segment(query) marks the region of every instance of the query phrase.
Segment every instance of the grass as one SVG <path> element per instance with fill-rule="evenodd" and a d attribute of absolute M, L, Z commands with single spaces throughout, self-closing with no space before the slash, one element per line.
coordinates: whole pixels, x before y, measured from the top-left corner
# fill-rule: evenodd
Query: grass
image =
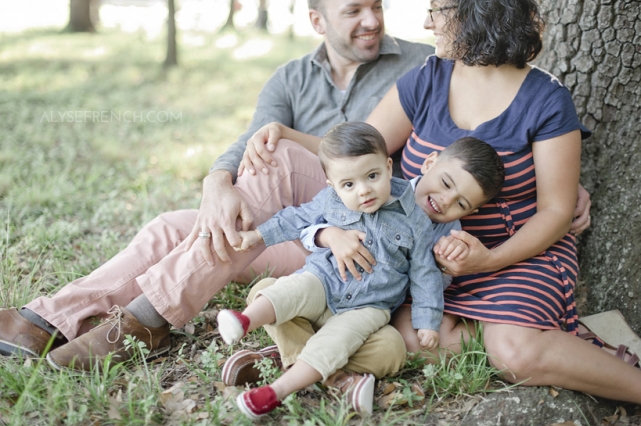
<path fill-rule="evenodd" d="M 20 306 L 38 295 L 52 293 L 71 280 L 87 274 L 124 247 L 142 225 L 163 211 L 198 207 L 202 180 L 212 162 L 249 124 L 259 90 L 278 65 L 306 53 L 317 44 L 317 40 L 272 37 L 250 32 L 237 36 L 236 48 L 250 43 L 273 44 L 268 54 L 241 60 L 234 58 L 234 47 L 218 48 L 215 43 L 232 36 L 203 34 L 207 42 L 199 47 L 181 46 L 181 67 L 164 72 L 161 67 L 164 53 L 163 41 L 149 41 L 141 34 L 103 33 L 87 35 L 40 30 L 0 38 L 0 306 Z M 0 425 L 99 424 L 251 424 L 239 414 L 231 398 L 238 390 L 226 388 L 220 382 L 221 363 L 235 350 L 219 342 L 211 316 L 218 305 L 242 307 L 248 288 L 232 284 L 219 293 L 187 328 L 173 331 L 174 348 L 167 358 L 134 366 L 122 366 L 80 375 L 51 369 L 41 360 L 0 357 Z M 410 363 L 401 376 L 381 381 L 376 395 L 399 393 L 397 399 L 377 409 L 375 417 L 366 422 L 349 411 L 344 401 L 335 400 L 315 387 L 288 399 L 285 406 L 261 423 L 325 425 L 367 424 L 421 424 L 437 404 L 475 392 L 486 392 L 492 388 L 492 375 L 480 346 L 468 348 L 463 356 L 440 360 L 432 368 Z M 253 349 L 272 344 L 265 332 L 255 332 L 242 346 Z M 162 121 L 122 119 L 127 114 L 153 114 Z M 270 381 L 278 373 L 265 364 L 263 373 Z M 425 396 L 416 389 L 415 383 L 425 390 Z M 139 353 L 146 351 L 133 342 Z"/>

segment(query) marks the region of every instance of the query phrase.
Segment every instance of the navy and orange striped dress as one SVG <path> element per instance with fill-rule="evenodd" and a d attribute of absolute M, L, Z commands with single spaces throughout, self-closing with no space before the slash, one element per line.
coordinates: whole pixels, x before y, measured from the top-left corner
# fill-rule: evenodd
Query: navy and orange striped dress
<path fill-rule="evenodd" d="M 401 166 L 406 179 L 420 174 L 420 167 L 425 157 L 434 150 L 440 151 L 457 139 L 466 136 L 474 136 L 492 145 L 500 155 L 505 165 L 506 179 L 500 194 L 472 215 L 461 219 L 463 229 L 479 239 L 486 247 L 491 248 L 507 240 L 536 212 L 536 181 L 531 144 L 581 129 L 584 138 L 591 134 L 580 123 L 569 91 L 552 75 L 535 67 L 531 69 L 511 105 L 499 116 L 480 125 L 473 131 L 458 128 L 449 115 L 448 100 L 450 79 L 455 62 L 430 55 L 424 65 L 409 72 L 397 82 L 400 101 L 413 126 L 413 132 L 404 148 Z M 576 334 L 577 320 L 574 297 L 574 290 L 578 272 L 577 252 L 574 235 L 569 234 L 539 255 L 493 273 L 485 273 L 455 277 L 452 284 L 445 290 L 445 312 L 477 320 L 545 329 L 563 329 Z"/>

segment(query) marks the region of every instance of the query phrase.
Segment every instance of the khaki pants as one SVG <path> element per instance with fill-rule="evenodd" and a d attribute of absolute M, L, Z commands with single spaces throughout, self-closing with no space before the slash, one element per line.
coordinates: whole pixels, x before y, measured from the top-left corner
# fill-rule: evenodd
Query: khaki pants
<path fill-rule="evenodd" d="M 290 366 L 300 358 L 323 375 L 324 380 L 338 368 L 359 373 L 372 373 L 378 378 L 398 372 L 404 364 L 406 357 L 405 345 L 399 332 L 387 323 L 389 319 L 389 311 L 370 308 L 355 310 L 335 315 L 327 308 L 324 288 L 314 275 L 306 273 L 316 279 L 317 285 L 307 286 L 300 279 L 301 275 L 278 279 L 290 282 L 277 291 L 270 288 L 277 281 L 274 277 L 259 281 L 251 290 L 248 296 L 248 305 L 259 295 L 269 298 L 275 308 L 277 319 L 275 324 L 263 326 L 278 346 L 284 368 Z M 289 297 L 293 292 L 291 285 L 303 284 L 304 290 L 296 291 L 295 297 Z M 299 308 L 303 313 L 293 318 L 290 314 Z M 355 326 L 360 331 L 344 330 Z"/>
<path fill-rule="evenodd" d="M 198 314 L 208 300 L 229 282 L 238 278 L 249 283 L 252 271 L 258 274 L 270 268 L 273 276 L 288 275 L 302 267 L 307 253 L 299 242 L 279 245 L 266 250 L 263 244 L 243 253 L 239 253 L 228 247 L 233 263 L 224 263 L 218 259 L 213 267 L 206 263 L 196 242 L 190 251 L 185 251 L 183 242 L 194 226 L 197 216 L 197 210 L 183 210 L 162 214 L 143 227 L 126 248 L 90 274 L 68 284 L 53 296 L 37 298 L 26 306 L 41 316 L 58 329 L 70 341 L 88 329 L 87 319 L 94 316 L 101 317 L 114 305 L 125 306 L 143 292 L 160 314 L 174 326 L 181 327 Z M 310 201 L 326 184 L 326 177 L 316 156 L 293 142 L 281 140 L 274 155 L 279 166 L 271 169 L 268 176 L 261 173 L 254 176 L 246 173 L 238 179 L 235 186 L 252 210 L 254 217 L 253 225 L 257 226 L 285 207 Z"/>

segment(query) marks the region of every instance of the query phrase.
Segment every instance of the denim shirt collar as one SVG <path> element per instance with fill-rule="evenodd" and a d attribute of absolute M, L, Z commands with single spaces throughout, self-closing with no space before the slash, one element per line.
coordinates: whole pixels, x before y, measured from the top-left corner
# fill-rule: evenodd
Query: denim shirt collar
<path fill-rule="evenodd" d="M 393 177 L 391 180 L 391 195 L 393 200 L 380 207 L 392 209 L 398 206 L 402 209 L 405 215 L 409 216 L 416 207 L 415 196 L 413 188 L 409 181 L 402 179 Z M 329 198 L 330 202 L 335 206 L 341 206 L 343 210 L 348 210 L 344 205 L 332 186 L 327 188 L 330 190 L 331 195 Z M 362 215 L 362 212 L 358 212 L 352 211 L 355 220 Z"/>
<path fill-rule="evenodd" d="M 323 41 L 317 48 L 311 58 L 311 62 L 321 68 L 331 71 L 331 67 L 327 55 L 326 43 Z M 401 49 L 396 40 L 389 35 L 385 34 L 383 38 L 379 52 L 379 55 L 401 55 Z"/>

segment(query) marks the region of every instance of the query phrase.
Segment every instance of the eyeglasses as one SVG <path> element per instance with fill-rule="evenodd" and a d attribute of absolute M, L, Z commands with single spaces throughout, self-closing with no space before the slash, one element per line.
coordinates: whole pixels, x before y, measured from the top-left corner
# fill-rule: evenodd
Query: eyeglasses
<path fill-rule="evenodd" d="M 433 13 L 438 13 L 443 11 L 457 8 L 457 6 L 455 5 L 449 5 L 451 6 L 446 6 L 434 8 L 428 8 L 427 11 L 429 15 L 431 20 L 434 21 L 433 17 Z"/>

